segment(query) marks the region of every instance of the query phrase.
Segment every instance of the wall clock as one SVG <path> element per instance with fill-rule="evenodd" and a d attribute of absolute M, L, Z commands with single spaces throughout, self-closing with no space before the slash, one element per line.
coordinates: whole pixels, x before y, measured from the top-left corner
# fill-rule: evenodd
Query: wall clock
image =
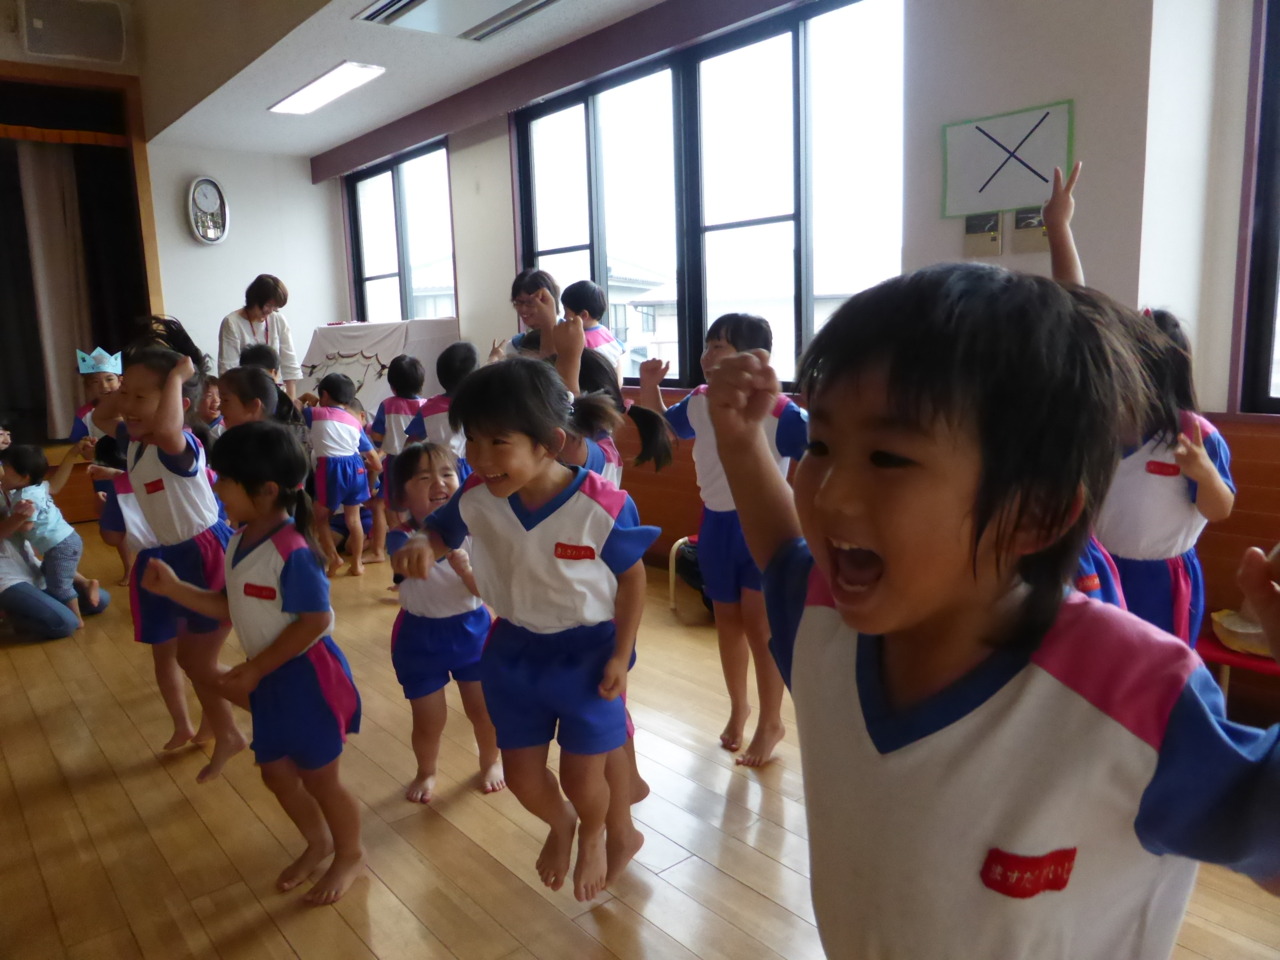
<path fill-rule="evenodd" d="M 194 237 L 199 241 L 206 244 L 221 243 L 226 237 L 229 225 L 229 211 L 224 192 L 218 182 L 211 178 L 202 176 L 192 180 L 187 192 L 187 218 Z"/>

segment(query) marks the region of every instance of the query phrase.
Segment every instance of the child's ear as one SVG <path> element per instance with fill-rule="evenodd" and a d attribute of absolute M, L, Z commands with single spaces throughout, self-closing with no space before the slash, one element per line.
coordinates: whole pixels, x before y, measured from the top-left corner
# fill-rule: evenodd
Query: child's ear
<path fill-rule="evenodd" d="M 1084 508 L 1086 495 L 1082 485 L 1077 490 L 1067 514 L 1055 530 L 1051 531 L 1044 530 L 1042 510 L 1036 509 L 1029 512 L 1020 528 L 1014 535 L 1013 544 L 1016 553 L 1019 557 L 1038 553 L 1050 547 L 1065 535 L 1078 521 Z"/>
<path fill-rule="evenodd" d="M 272 504 L 276 501 L 280 492 L 280 485 L 273 481 L 267 481 L 260 489 L 259 495 L 265 497 L 269 497 Z"/>
<path fill-rule="evenodd" d="M 555 441 L 554 446 L 547 448 L 549 454 L 552 459 L 557 459 L 564 450 L 567 439 L 567 434 L 565 430 L 558 428 L 555 431 Z"/>
<path fill-rule="evenodd" d="M 191 405 L 191 400 L 184 396 L 181 401 L 182 405 L 182 409 L 184 413 L 190 409 Z"/>

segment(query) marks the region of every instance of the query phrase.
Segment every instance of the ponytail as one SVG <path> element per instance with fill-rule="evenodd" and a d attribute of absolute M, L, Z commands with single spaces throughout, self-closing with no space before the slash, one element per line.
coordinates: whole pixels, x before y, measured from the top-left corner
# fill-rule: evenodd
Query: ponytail
<path fill-rule="evenodd" d="M 306 540 L 313 553 L 319 558 L 323 558 L 324 554 L 318 543 L 315 529 L 316 519 L 313 501 L 303 488 L 299 488 L 281 489 L 278 503 L 288 511 L 294 520 L 295 528 Z"/>
<path fill-rule="evenodd" d="M 656 471 L 660 471 L 671 463 L 673 458 L 673 447 L 670 429 L 665 418 L 653 410 L 633 403 L 626 412 L 636 427 L 641 443 L 641 448 L 634 462 L 638 466 L 651 461 Z"/>
<path fill-rule="evenodd" d="M 601 391 L 577 397 L 572 402 L 569 421 L 569 429 L 576 435 L 590 438 L 602 433 L 613 434 L 624 421 L 613 400 L 606 392 Z"/>

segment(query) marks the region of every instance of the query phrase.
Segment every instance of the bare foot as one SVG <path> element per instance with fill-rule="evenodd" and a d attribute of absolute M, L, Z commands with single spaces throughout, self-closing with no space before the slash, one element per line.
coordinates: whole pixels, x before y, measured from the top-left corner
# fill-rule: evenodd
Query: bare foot
<path fill-rule="evenodd" d="M 192 742 L 197 733 L 188 725 L 180 727 L 176 726 L 171 737 L 161 748 L 165 751 L 170 751 Z"/>
<path fill-rule="evenodd" d="M 129 573 L 126 572 L 120 579 L 116 581 L 118 586 L 127 587 L 130 583 L 130 578 Z"/>
<path fill-rule="evenodd" d="M 417 803 L 429 803 L 433 796 L 436 780 L 436 774 L 423 775 L 420 773 L 408 786 L 405 795 L 407 800 Z"/>
<path fill-rule="evenodd" d="M 100 602 L 100 582 L 95 579 L 87 580 L 87 597 L 92 607 L 97 607 Z"/>
<path fill-rule="evenodd" d="M 630 802 L 633 805 L 642 801 L 650 794 L 651 789 L 647 782 L 637 774 L 632 777 L 631 795 Z"/>
<path fill-rule="evenodd" d="M 572 842 L 576 824 L 576 816 L 566 803 L 563 821 L 551 828 L 537 861 L 536 866 L 540 877 L 546 886 L 553 890 L 561 889 L 569 872 Z"/>
<path fill-rule="evenodd" d="M 611 883 L 625 870 L 627 866 L 642 847 L 645 841 L 644 835 L 638 830 L 632 827 L 629 837 L 625 835 L 621 838 L 615 838 L 611 831 L 606 838 L 606 847 L 607 863 L 606 886 Z"/>
<path fill-rule="evenodd" d="M 224 740 L 215 739 L 213 751 L 209 762 L 197 775 L 197 783 L 205 783 L 219 776 L 228 761 L 247 746 L 247 742 L 239 730 L 235 729 L 232 735 Z"/>
<path fill-rule="evenodd" d="M 196 744 L 204 744 L 210 742 L 214 739 L 214 734 L 212 726 L 206 717 L 202 716 L 200 724 L 194 735 L 191 737 L 191 741 Z"/>
<path fill-rule="evenodd" d="M 300 857 L 283 870 L 277 880 L 276 886 L 279 891 L 286 892 L 294 888 L 309 878 L 326 858 L 332 854 L 333 848 L 331 841 L 327 838 L 322 844 L 309 844 Z"/>
<path fill-rule="evenodd" d="M 487 764 L 482 761 L 480 773 L 482 792 L 487 795 L 505 789 L 504 770 L 500 759 Z"/>
<path fill-rule="evenodd" d="M 326 569 L 326 575 L 330 578 L 334 577 L 340 570 L 343 564 L 341 557 L 335 553 L 329 557 Z"/>
<path fill-rule="evenodd" d="M 348 572 L 349 576 L 362 576 L 365 572 L 363 563 L 359 560 L 353 560 L 349 566 Z"/>
<path fill-rule="evenodd" d="M 362 848 L 356 854 L 348 856 L 336 856 L 327 871 L 307 893 L 303 900 L 314 905 L 324 905 L 334 903 L 344 895 L 364 867 L 365 861 L 364 852 Z"/>
<path fill-rule="evenodd" d="M 750 708 L 744 708 L 740 714 L 736 711 L 732 712 L 730 717 L 719 739 L 722 749 L 735 753 L 742 748 L 745 724 L 750 712 Z"/>
<path fill-rule="evenodd" d="M 363 563 L 382 563 L 387 561 L 387 555 L 383 552 L 367 552 L 362 557 Z"/>
<path fill-rule="evenodd" d="M 759 767 L 763 766 L 772 760 L 774 750 L 785 735 L 785 729 L 781 722 L 767 725 L 762 722 L 758 725 L 751 742 L 744 753 L 735 760 L 737 764 L 750 767 Z"/>
<path fill-rule="evenodd" d="M 605 832 L 603 828 L 592 835 L 586 836 L 579 829 L 578 848 L 578 855 L 574 870 L 574 896 L 579 901 L 589 901 L 595 898 L 605 887 L 608 866 L 605 837 Z"/>

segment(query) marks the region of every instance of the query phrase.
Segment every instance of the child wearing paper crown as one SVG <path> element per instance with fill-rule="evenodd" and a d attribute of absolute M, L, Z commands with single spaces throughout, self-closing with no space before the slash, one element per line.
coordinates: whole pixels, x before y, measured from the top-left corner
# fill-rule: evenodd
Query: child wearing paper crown
<path fill-rule="evenodd" d="M 69 436 L 72 442 L 79 442 L 87 437 L 95 441 L 105 434 L 92 423 L 92 412 L 101 397 L 119 390 L 122 358 L 120 353 L 109 354 L 99 346 L 90 355 L 76 349 L 79 372 L 82 380 L 85 403 L 75 411 L 75 419 Z"/>

